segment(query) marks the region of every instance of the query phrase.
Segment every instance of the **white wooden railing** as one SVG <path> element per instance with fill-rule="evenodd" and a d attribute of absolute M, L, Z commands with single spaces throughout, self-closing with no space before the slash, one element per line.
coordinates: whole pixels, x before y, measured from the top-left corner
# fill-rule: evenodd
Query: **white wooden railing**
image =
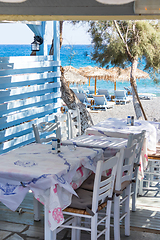
<path fill-rule="evenodd" d="M 32 123 L 37 123 L 43 121 L 54 121 L 54 116 L 56 112 L 60 110 L 61 103 L 60 102 L 60 63 L 59 61 L 53 61 L 53 56 L 28 56 L 26 57 L 6 57 L 0 58 L 0 154 L 29 143 L 33 142 L 34 138 L 32 128 Z"/>

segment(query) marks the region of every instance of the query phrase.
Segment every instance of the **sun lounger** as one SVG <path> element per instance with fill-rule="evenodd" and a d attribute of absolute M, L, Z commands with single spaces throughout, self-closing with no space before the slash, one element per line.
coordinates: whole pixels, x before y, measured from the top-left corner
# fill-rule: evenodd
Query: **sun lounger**
<path fill-rule="evenodd" d="M 150 100 L 154 97 L 156 97 L 156 94 L 146 93 L 140 93 L 138 94 L 140 99 L 145 100 Z"/>
<path fill-rule="evenodd" d="M 114 91 L 115 95 L 115 99 L 113 99 L 116 104 L 125 104 L 130 101 L 128 97 L 127 99 L 126 92 L 125 90 L 116 90 Z"/>
<path fill-rule="evenodd" d="M 91 103 L 89 102 L 85 93 L 76 93 L 76 95 L 82 103 L 86 105 L 86 108 L 91 106 Z"/>
<path fill-rule="evenodd" d="M 87 92 L 86 90 L 87 97 L 93 97 L 94 93 L 95 95 L 95 90 L 94 86 L 87 86 Z"/>
<path fill-rule="evenodd" d="M 108 102 L 105 96 L 106 95 L 95 95 L 93 96 L 94 100 L 94 105 L 92 105 L 93 110 L 98 109 L 102 109 L 106 110 L 110 108 L 114 108 L 113 107 L 115 103 L 113 102 Z"/>
<path fill-rule="evenodd" d="M 86 92 L 83 88 L 82 86 L 78 86 L 78 92 L 81 93 L 86 93 Z"/>
<path fill-rule="evenodd" d="M 71 89 L 75 94 L 79 92 L 77 87 L 72 87 Z"/>
<path fill-rule="evenodd" d="M 111 98 L 107 89 L 98 89 L 98 95 L 105 95 L 105 96 L 107 100 L 111 100 Z"/>

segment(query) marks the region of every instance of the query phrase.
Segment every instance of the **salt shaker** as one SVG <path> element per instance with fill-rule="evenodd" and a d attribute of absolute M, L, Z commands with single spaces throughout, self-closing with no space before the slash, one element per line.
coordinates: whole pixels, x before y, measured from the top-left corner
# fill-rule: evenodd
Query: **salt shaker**
<path fill-rule="evenodd" d="M 57 153 L 57 139 L 52 139 L 52 153 Z"/>
<path fill-rule="evenodd" d="M 131 117 L 129 116 L 127 116 L 127 125 L 131 125 Z"/>

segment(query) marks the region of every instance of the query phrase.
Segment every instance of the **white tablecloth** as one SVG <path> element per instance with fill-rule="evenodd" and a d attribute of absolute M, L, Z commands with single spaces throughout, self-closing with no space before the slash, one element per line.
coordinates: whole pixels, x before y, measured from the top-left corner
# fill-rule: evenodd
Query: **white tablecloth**
<path fill-rule="evenodd" d="M 147 121 L 139 120 L 135 120 L 134 122 L 134 126 L 128 126 L 127 123 L 127 119 L 109 118 L 104 121 L 100 122 L 97 124 L 87 129 L 86 130 L 86 134 L 88 135 L 109 136 L 117 137 L 128 138 L 129 134 L 132 133 L 139 133 L 143 130 L 146 130 L 146 138 L 144 142 L 141 156 L 142 158 L 141 173 L 141 177 L 143 177 L 143 169 L 147 167 L 148 161 L 147 153 L 147 149 L 155 153 L 156 151 L 157 134 L 156 129 L 154 126 Z"/>
<path fill-rule="evenodd" d="M 156 139 L 157 137 L 156 128 L 151 124 L 147 121 L 139 120 L 135 120 L 134 126 L 128 126 L 127 124 L 127 120 L 125 119 L 111 118 L 109 118 L 104 121 L 100 122 L 97 124 L 87 129 L 86 130 L 86 134 L 89 135 L 89 134 L 98 135 L 107 136 L 107 132 L 111 132 L 121 134 L 123 138 L 126 133 L 126 137 L 131 133 L 139 133 L 143 130 L 146 130 L 147 148 L 150 150 L 155 152 L 156 150 Z"/>
<path fill-rule="evenodd" d="M 100 149 L 96 149 L 78 148 L 74 151 L 70 151 L 67 147 L 62 147 L 60 154 L 53 154 L 51 150 L 51 145 L 35 144 L 30 144 L 7 153 L 0 156 L 0 201 L 14 212 L 23 200 L 30 188 L 33 192 L 35 197 L 47 207 L 49 212 L 49 221 L 50 229 L 53 230 L 63 223 L 63 219 L 62 209 L 71 204 L 71 195 L 75 193 L 71 185 L 72 180 L 76 182 L 76 187 L 82 183 L 83 172 L 81 168 L 89 169 L 95 173 L 97 161 L 103 158 L 103 151 Z M 80 174 L 80 180 L 78 177 Z"/>
<path fill-rule="evenodd" d="M 121 148 L 126 147 L 127 147 L 127 139 L 121 138 L 108 137 L 92 135 L 82 135 L 75 138 L 67 140 L 62 141 L 62 145 L 73 145 L 77 147 L 82 147 L 95 148 L 99 148 L 103 150 L 104 154 L 104 158 L 109 158 L 115 155 Z"/>

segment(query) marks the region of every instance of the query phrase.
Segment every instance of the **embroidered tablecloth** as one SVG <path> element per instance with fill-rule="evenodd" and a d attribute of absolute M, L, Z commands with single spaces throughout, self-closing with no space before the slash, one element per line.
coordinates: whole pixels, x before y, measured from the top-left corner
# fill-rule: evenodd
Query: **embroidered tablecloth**
<path fill-rule="evenodd" d="M 88 171 L 94 171 L 95 173 L 97 161 L 103 158 L 103 151 L 100 149 L 77 148 L 75 151 L 71 151 L 67 146 L 61 146 L 61 152 L 57 154 L 52 154 L 51 145 L 37 144 L 30 144 L 7 153 L 0 156 L 0 201 L 13 211 L 15 211 L 22 201 L 29 190 L 32 190 L 35 197 L 46 206 L 49 212 L 49 225 L 51 230 L 53 230 L 63 223 L 63 218 L 62 209 L 71 204 L 71 197 L 75 192 L 72 186 L 76 188 L 81 184 L 89 172 Z M 85 168 L 89 170 L 85 172 Z"/>
<path fill-rule="evenodd" d="M 61 145 L 72 145 L 76 147 L 82 147 L 95 148 L 99 148 L 103 150 L 104 154 L 104 158 L 109 158 L 114 156 L 121 148 L 126 147 L 127 147 L 127 139 L 121 138 L 107 137 L 103 136 L 91 135 L 82 135 L 75 138 L 67 140 L 62 141 Z"/>
<path fill-rule="evenodd" d="M 89 135 L 94 135 L 110 137 L 115 137 L 128 138 L 129 134 L 132 133 L 139 133 L 143 130 L 146 130 L 146 137 L 144 141 L 141 157 L 141 162 L 143 163 L 141 166 L 141 177 L 143 177 L 143 169 L 147 167 L 148 162 L 147 153 L 147 149 L 153 152 L 153 153 L 157 151 L 156 150 L 157 134 L 156 129 L 153 124 L 151 124 L 147 121 L 139 120 L 135 120 L 134 122 L 134 126 L 128 126 L 127 123 L 127 119 L 109 118 L 104 121 L 100 122 L 97 124 L 87 129 L 86 130 L 86 134 Z"/>

